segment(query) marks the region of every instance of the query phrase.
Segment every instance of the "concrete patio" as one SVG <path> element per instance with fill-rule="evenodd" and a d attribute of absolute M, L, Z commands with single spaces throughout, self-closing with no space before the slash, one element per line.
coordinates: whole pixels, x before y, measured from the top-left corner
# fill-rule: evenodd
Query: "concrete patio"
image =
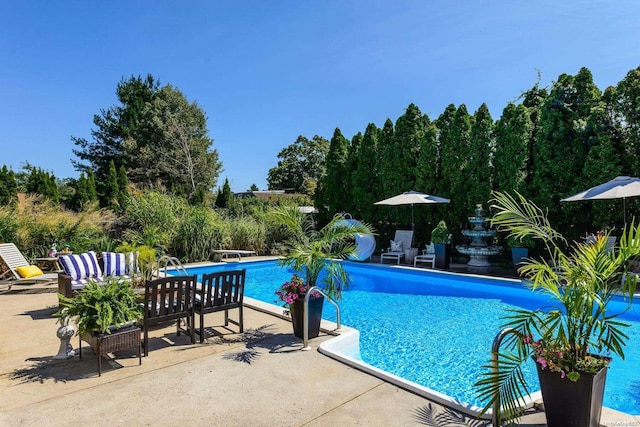
<path fill-rule="evenodd" d="M 114 360 L 103 359 L 102 376 L 98 378 L 97 357 L 85 342 L 82 360 L 77 355 L 67 360 L 53 360 L 59 346 L 56 319 L 51 316 L 57 308 L 56 283 L 44 285 L 14 285 L 10 292 L 0 285 L 0 361 L 0 426 L 14 426 L 88 424 L 95 425 L 175 425 L 182 422 L 191 425 L 259 426 L 308 426 L 365 425 L 398 426 L 422 425 L 433 426 L 484 426 L 489 424 L 442 406 L 329 358 L 316 351 L 319 344 L 332 336 L 324 334 L 310 342 L 312 351 L 301 351 L 302 342 L 293 336 L 290 322 L 251 308 L 245 309 L 245 335 L 233 333 L 221 326 L 212 329 L 225 334 L 210 336 L 204 344 L 191 344 L 185 335 L 177 337 L 173 326 L 151 331 L 149 357 L 143 358 L 140 367 L 135 350 L 118 352 Z M 634 418 L 608 410 L 603 416 L 604 426 L 640 426 Z M 544 413 L 533 411 L 522 419 L 522 426 L 544 426 Z M 207 314 L 207 326 L 223 325 L 223 313 Z M 72 342 L 77 353 L 78 341 L 75 336 Z"/>

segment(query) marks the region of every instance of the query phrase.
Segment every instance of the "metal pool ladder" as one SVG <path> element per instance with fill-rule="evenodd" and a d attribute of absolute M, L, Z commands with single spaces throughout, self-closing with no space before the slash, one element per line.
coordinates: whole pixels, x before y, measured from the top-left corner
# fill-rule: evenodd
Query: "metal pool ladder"
<path fill-rule="evenodd" d="M 177 257 L 173 256 L 165 255 L 159 259 L 159 266 L 164 260 L 164 265 L 159 269 L 164 271 L 164 277 L 167 277 L 167 268 L 169 264 L 181 275 L 185 275 L 185 276 L 189 275 L 186 269 Z"/>
<path fill-rule="evenodd" d="M 492 346 L 491 355 L 491 366 L 494 373 L 498 371 L 498 355 L 499 349 L 503 339 L 509 334 L 520 335 L 518 331 L 512 328 L 505 328 L 497 334 L 494 340 Z M 501 401 L 499 396 L 494 402 L 492 406 L 492 425 L 495 427 L 501 426 L 502 419 L 501 412 Z"/>
<path fill-rule="evenodd" d="M 314 286 L 308 290 L 305 296 L 304 308 L 305 310 L 304 314 L 303 331 L 303 346 L 302 350 L 310 350 L 311 348 L 308 344 L 309 315 L 308 305 L 311 294 L 315 291 L 321 294 L 331 303 L 335 306 L 337 311 L 336 322 L 337 326 L 334 331 L 341 331 L 341 319 L 340 308 L 336 301 L 331 298 L 320 288 L 316 286 Z"/>

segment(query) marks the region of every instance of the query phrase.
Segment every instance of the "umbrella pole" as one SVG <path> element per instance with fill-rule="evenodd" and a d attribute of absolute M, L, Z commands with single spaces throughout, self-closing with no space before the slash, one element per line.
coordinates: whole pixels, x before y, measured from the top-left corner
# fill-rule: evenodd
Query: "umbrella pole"
<path fill-rule="evenodd" d="M 414 206 L 415 205 L 411 204 L 412 216 L 412 231 L 416 230 L 415 229 L 414 218 Z"/>
<path fill-rule="evenodd" d="M 623 197 L 623 213 L 624 225 L 624 229 L 626 229 L 627 222 L 626 221 L 626 198 Z"/>

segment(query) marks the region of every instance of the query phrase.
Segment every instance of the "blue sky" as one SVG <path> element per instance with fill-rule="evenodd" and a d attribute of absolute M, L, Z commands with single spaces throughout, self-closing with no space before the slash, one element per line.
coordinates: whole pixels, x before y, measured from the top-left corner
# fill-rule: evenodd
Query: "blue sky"
<path fill-rule="evenodd" d="M 562 73 L 576 74 L 582 66 L 590 69 L 600 90 L 617 83 L 632 69 L 640 66 L 640 1 L 470 1 L 430 0 L 360 1 L 338 0 L 310 1 L 297 0 L 213 1 L 39 1 L 3 1 L 0 9 L 0 162 L 18 170 L 25 161 L 54 173 L 59 178 L 79 176 L 71 164 L 73 144 L 71 136 L 90 137 L 93 115 L 117 103 L 115 88 L 120 79 L 150 73 L 163 84 L 170 83 L 199 104 L 208 116 L 208 129 L 224 167 L 219 184 L 228 178 L 234 191 L 244 191 L 254 183 L 265 190 L 268 170 L 277 164 L 277 153 L 300 136 L 320 135 L 330 139 L 336 126 L 349 138 L 372 122 L 381 127 L 387 118 L 395 121 L 412 102 L 434 120 L 448 104 L 465 104 L 472 113 L 485 101 L 496 120 L 505 106 L 536 83 L 538 69 L 542 74 L 541 86 L 547 86 Z"/>

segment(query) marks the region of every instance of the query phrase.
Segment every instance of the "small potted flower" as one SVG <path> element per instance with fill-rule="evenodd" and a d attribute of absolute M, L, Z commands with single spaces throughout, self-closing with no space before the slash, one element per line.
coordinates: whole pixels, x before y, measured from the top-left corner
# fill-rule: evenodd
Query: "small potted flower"
<path fill-rule="evenodd" d="M 450 265 L 451 253 L 451 242 L 452 236 L 449 231 L 445 221 L 441 220 L 433 230 L 431 234 L 431 241 L 434 245 L 436 258 L 436 268 L 443 269 L 448 269 Z"/>
<path fill-rule="evenodd" d="M 517 270 L 520 264 L 527 258 L 529 254 L 529 250 L 535 248 L 535 243 L 533 239 L 530 235 L 519 237 L 512 235 L 507 238 L 507 244 L 511 249 L 513 266 Z"/>
<path fill-rule="evenodd" d="M 290 280 L 286 282 L 275 292 L 282 305 L 286 309 L 285 314 L 290 314 L 292 319 L 294 335 L 299 338 L 303 338 L 304 307 L 304 303 L 307 293 L 311 286 L 305 284 L 303 279 L 295 273 Z M 309 330 L 308 337 L 313 338 L 319 336 L 320 325 L 322 316 L 323 302 L 323 297 L 318 291 L 313 291 L 309 300 Z"/>

